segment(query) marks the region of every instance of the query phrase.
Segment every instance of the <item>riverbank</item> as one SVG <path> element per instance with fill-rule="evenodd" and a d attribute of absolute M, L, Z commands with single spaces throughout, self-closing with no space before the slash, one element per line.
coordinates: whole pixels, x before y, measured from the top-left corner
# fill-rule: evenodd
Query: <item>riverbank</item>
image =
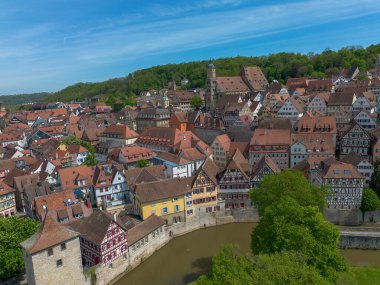
<path fill-rule="evenodd" d="M 113 284 L 117 285 L 138 284 L 173 285 L 180 285 L 187 284 L 197 279 L 200 275 L 209 273 L 212 258 L 219 250 L 221 245 L 231 243 L 239 244 L 242 252 L 250 252 L 251 233 L 256 223 L 232 223 L 213 227 L 208 227 L 197 230 L 175 238 L 168 243 L 137 267 L 124 275 Z M 373 266 L 380 266 L 380 252 L 373 250 L 341 250 L 342 254 L 350 265 L 360 266 L 364 265 Z M 339 283 L 342 284 L 351 284 L 349 283 Z"/>

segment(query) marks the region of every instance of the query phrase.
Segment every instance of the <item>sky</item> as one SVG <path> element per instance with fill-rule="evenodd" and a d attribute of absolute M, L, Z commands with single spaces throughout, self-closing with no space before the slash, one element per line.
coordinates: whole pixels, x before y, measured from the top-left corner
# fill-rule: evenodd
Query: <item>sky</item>
<path fill-rule="evenodd" d="M 214 0 L 196 0 L 192 1 L 170 0 L 141 1 L 133 0 L 0 0 L 0 95 L 27 93 L 44 91 L 53 92 L 79 82 L 95 82 L 128 75 L 135 70 L 158 65 L 241 55 L 246 56 L 257 56 L 284 51 L 291 52 L 320 52 L 327 48 L 335 50 L 345 46 L 359 45 L 366 47 L 372 44 L 380 43 L 380 0 L 374 0 L 306 0 L 302 1 Z"/>

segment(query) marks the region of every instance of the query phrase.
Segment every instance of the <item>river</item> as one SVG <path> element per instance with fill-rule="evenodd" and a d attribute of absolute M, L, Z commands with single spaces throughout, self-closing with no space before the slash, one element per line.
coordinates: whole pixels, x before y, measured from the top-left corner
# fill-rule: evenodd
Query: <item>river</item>
<path fill-rule="evenodd" d="M 183 285 L 195 280 L 199 275 L 208 273 L 210 269 L 211 261 L 212 256 L 216 254 L 222 244 L 234 243 L 238 244 L 243 252 L 250 252 L 250 236 L 255 223 L 235 223 L 201 229 L 179 237 L 175 238 L 145 261 L 139 266 L 121 278 L 115 285 Z M 342 254 L 351 265 L 369 265 L 380 266 L 380 252 L 373 250 L 342 250 Z"/>

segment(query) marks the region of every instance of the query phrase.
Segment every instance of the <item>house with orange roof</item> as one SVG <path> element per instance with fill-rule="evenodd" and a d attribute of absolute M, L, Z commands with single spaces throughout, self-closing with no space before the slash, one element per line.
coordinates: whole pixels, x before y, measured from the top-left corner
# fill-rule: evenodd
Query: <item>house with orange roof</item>
<path fill-rule="evenodd" d="M 15 192 L 16 190 L 3 182 L 0 182 L 0 217 L 9 217 L 15 214 L 16 213 L 16 209 Z"/>
<path fill-rule="evenodd" d="M 119 142 L 124 146 L 126 146 L 134 144 L 137 139 L 139 135 L 134 131 L 130 129 L 127 125 L 121 124 L 113 124 L 106 128 L 102 134 L 99 138 L 99 141 L 102 142 L 111 141 L 115 141 Z"/>
<path fill-rule="evenodd" d="M 252 170 L 252 172 L 250 176 L 250 182 L 252 187 L 258 187 L 260 182 L 263 180 L 266 175 L 271 175 L 277 173 L 281 171 L 275 162 L 267 155 L 265 155 L 257 162 Z"/>
<path fill-rule="evenodd" d="M 217 176 L 220 170 L 211 158 L 207 158 L 206 160 L 196 172 L 194 176 L 195 176 L 191 184 L 192 188 L 185 195 L 185 212 L 187 220 L 193 217 L 201 215 L 205 213 L 210 213 L 218 211 L 225 207 L 224 201 L 218 200 L 219 185 L 218 184 Z"/>
<path fill-rule="evenodd" d="M 294 97 L 289 97 L 280 108 L 277 113 L 277 116 L 281 118 L 290 118 L 292 123 L 293 124 L 294 124 L 303 116 L 305 108 L 304 103 L 300 100 Z"/>
<path fill-rule="evenodd" d="M 135 167 L 136 163 L 141 160 L 145 160 L 149 162 L 153 162 L 152 161 L 156 155 L 157 154 L 153 151 L 151 149 L 139 146 L 124 146 L 126 147 L 118 148 L 110 152 L 108 156 L 111 160 L 117 161 L 125 165 L 129 168 L 131 167 Z"/>
<path fill-rule="evenodd" d="M 248 143 L 240 142 L 233 142 L 227 134 L 221 134 L 223 135 L 216 136 L 212 144 L 211 143 L 211 148 L 213 152 L 213 159 L 216 165 L 221 168 L 224 168 L 230 159 L 237 148 L 239 148 L 240 152 L 242 153 L 246 153 L 248 149 Z"/>
<path fill-rule="evenodd" d="M 234 154 L 228 162 L 224 170 L 221 171 L 218 175 L 219 191 L 218 198 L 219 198 L 225 201 L 225 208 L 243 208 L 252 206 L 249 196 L 249 192 L 251 188 L 249 175 L 250 171 L 250 166 L 247 159 L 245 159 L 241 152 L 237 149 Z"/>
<path fill-rule="evenodd" d="M 329 158 L 321 162 L 321 164 L 317 172 L 313 172 L 314 176 L 312 179 L 316 185 L 321 186 L 328 187 L 330 190 L 326 197 L 328 208 L 339 209 L 358 209 L 361 205 L 364 182 L 364 178 L 358 171 L 354 165 L 338 161 L 333 158 Z"/>
<path fill-rule="evenodd" d="M 169 127 L 175 127 L 179 129 L 181 131 L 186 131 L 187 129 L 187 119 L 188 113 L 184 112 L 176 112 L 172 114 L 169 121 Z"/>
<path fill-rule="evenodd" d="M 49 213 L 44 220 L 40 227 L 39 231 L 29 238 L 21 243 L 22 250 L 28 284 L 49 284 L 66 285 L 68 282 L 69 275 L 71 284 L 85 284 L 85 278 L 83 274 L 82 259 L 80 247 L 79 233 L 56 222 L 52 217 L 53 213 Z"/>
<path fill-rule="evenodd" d="M 96 166 L 94 170 L 93 177 L 94 197 L 97 205 L 106 207 L 108 210 L 113 208 L 122 206 L 128 202 L 129 194 L 127 191 L 126 177 L 125 179 L 124 169 L 119 169 L 115 167 L 111 164 L 102 164 Z"/>
<path fill-rule="evenodd" d="M 206 154 L 210 154 L 212 149 L 200 139 L 191 131 L 182 132 L 176 128 L 172 127 L 168 128 L 160 127 L 149 127 L 144 130 L 136 141 L 137 145 L 139 145 L 143 147 L 150 148 L 155 151 L 169 152 L 174 153 L 178 153 L 185 149 L 193 148 L 197 148 L 201 153 Z"/>
<path fill-rule="evenodd" d="M 314 93 L 309 96 L 310 100 L 310 101 L 307 106 L 307 111 L 318 111 L 325 115 L 327 114 L 327 106 L 330 94 L 331 93 L 325 93 L 323 92 L 321 93 L 317 92 L 319 93 Z"/>
<path fill-rule="evenodd" d="M 220 98 L 224 95 L 247 95 L 257 91 L 264 91 L 268 84 L 267 80 L 259 67 L 244 67 L 241 72 L 239 76 L 224 76 L 222 77 L 216 76 L 216 69 L 213 64 L 209 64 L 207 70 L 206 88 L 205 97 L 205 102 L 206 110 L 214 111 Z"/>
<path fill-rule="evenodd" d="M 333 139 L 333 135 L 330 133 L 323 134 L 307 133 L 292 133 L 291 136 L 290 159 L 290 167 L 297 165 L 301 161 L 310 157 L 335 157 L 335 148 Z"/>
<path fill-rule="evenodd" d="M 255 129 L 250 143 L 249 154 L 249 162 L 252 168 L 264 155 L 267 155 L 273 159 L 280 169 L 289 168 L 290 156 L 291 133 L 289 129 L 262 129 L 259 128 Z"/>
<path fill-rule="evenodd" d="M 61 187 L 63 191 L 70 191 L 74 193 L 77 198 L 84 197 L 94 199 L 92 191 L 93 191 L 93 180 L 95 167 L 91 166 L 81 165 L 82 166 L 71 167 L 58 169 L 58 183 Z"/>
<path fill-rule="evenodd" d="M 157 152 L 157 155 L 154 157 L 153 162 L 154 165 L 164 165 L 166 168 L 166 172 L 168 177 L 172 178 L 181 177 L 189 177 L 193 175 L 195 171 L 195 168 L 193 162 L 186 159 L 182 157 L 177 154 L 175 154 L 164 152 Z"/>

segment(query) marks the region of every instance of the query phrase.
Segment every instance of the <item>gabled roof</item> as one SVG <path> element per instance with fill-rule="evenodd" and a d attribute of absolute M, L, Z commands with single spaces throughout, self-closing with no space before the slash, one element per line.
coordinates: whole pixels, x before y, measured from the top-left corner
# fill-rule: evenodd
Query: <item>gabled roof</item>
<path fill-rule="evenodd" d="M 240 74 L 244 80 L 246 84 L 251 88 L 249 89 L 256 91 L 260 90 L 264 90 L 268 84 L 268 82 L 260 67 L 254 66 L 250 67 L 243 67 L 243 69 Z"/>
<path fill-rule="evenodd" d="M 228 135 L 226 134 L 222 134 L 217 136 L 214 141 L 218 141 L 220 146 L 222 147 L 225 152 L 228 152 L 230 148 L 231 141 Z"/>
<path fill-rule="evenodd" d="M 281 171 L 277 165 L 268 155 L 264 155 L 264 156 L 260 158 L 260 159 L 255 165 L 252 172 L 252 177 L 256 176 L 259 171 L 266 165 L 274 172 L 272 173 L 278 173 Z"/>
<path fill-rule="evenodd" d="M 156 181 L 162 179 L 166 179 L 165 168 L 163 165 L 152 165 L 154 166 L 150 166 L 142 168 L 132 168 L 125 171 L 125 175 L 127 183 L 129 186 L 133 186 L 138 183 L 149 182 Z"/>
<path fill-rule="evenodd" d="M 148 235 L 152 232 L 165 224 L 165 220 L 163 218 L 159 217 L 154 214 L 150 216 L 145 220 L 127 231 L 127 241 L 129 246 L 133 245 L 136 242 Z"/>
<path fill-rule="evenodd" d="M 106 128 L 103 133 L 102 136 L 104 136 L 108 134 L 118 135 L 121 136 L 117 138 L 124 139 L 128 139 L 137 138 L 139 135 L 134 131 L 130 129 L 127 125 L 117 124 L 113 124 Z"/>
<path fill-rule="evenodd" d="M 357 153 L 351 152 L 345 156 L 341 159 L 341 163 L 342 162 L 354 165 L 356 166 L 363 161 L 365 160 L 369 161 L 363 157 L 359 154 Z"/>
<path fill-rule="evenodd" d="M 286 129 L 262 129 L 256 128 L 258 129 L 255 129 L 251 140 L 250 145 L 262 145 L 262 146 L 275 144 L 276 145 L 290 145 L 291 139 L 290 134 L 291 136 L 290 130 Z"/>
<path fill-rule="evenodd" d="M 217 166 L 213 160 L 209 157 L 208 157 L 197 171 L 196 176 L 195 174 L 196 178 L 201 172 L 204 172 L 211 181 L 216 185 L 218 184 L 217 181 L 217 175 L 220 171 L 219 167 Z M 194 183 L 196 179 L 194 179 L 193 183 Z"/>
<path fill-rule="evenodd" d="M 328 106 L 339 106 L 343 105 L 346 106 L 350 106 L 353 104 L 355 96 L 355 93 L 353 92 L 349 92 L 347 93 L 333 93 L 331 94 L 328 102 Z"/>
<path fill-rule="evenodd" d="M 38 232 L 30 237 L 30 238 L 22 242 L 21 245 L 29 254 L 34 254 L 47 249 L 54 246 L 78 237 L 79 233 L 74 230 L 70 229 L 55 222 L 53 218 L 50 213 L 45 217 L 45 218 Z"/>
<path fill-rule="evenodd" d="M 360 174 L 355 166 L 351 164 L 340 162 L 342 161 L 336 161 L 336 160 L 332 158 L 333 159 L 328 159 L 322 162 L 322 169 L 321 174 L 324 179 L 343 179 L 358 178 L 362 178 L 364 177 Z"/>
<path fill-rule="evenodd" d="M 95 245 L 100 245 L 107 233 L 107 231 L 112 223 L 114 222 L 118 225 L 123 229 L 125 229 L 124 225 L 118 217 L 115 222 L 112 215 L 104 211 L 98 209 L 94 209 L 92 214 L 90 216 L 79 219 L 69 224 L 68 227 L 77 232 L 87 240 L 92 241 Z"/>
<path fill-rule="evenodd" d="M 183 195 L 189 191 L 191 191 L 191 187 L 194 177 L 187 177 L 185 178 L 175 178 L 157 181 L 145 183 L 137 184 L 135 190 L 136 195 L 141 203 L 151 202 L 169 198 Z"/>
<path fill-rule="evenodd" d="M 240 76 L 232 76 L 228 77 L 217 77 L 216 80 L 217 85 L 220 92 L 224 93 L 239 92 L 246 92 L 250 91 L 249 87 L 247 85 Z"/>
<path fill-rule="evenodd" d="M 234 154 L 231 158 L 227 163 L 225 170 L 220 173 L 222 174 L 227 170 L 239 170 L 243 175 L 246 179 L 249 179 L 247 173 L 249 173 L 250 167 L 250 166 L 247 159 L 245 158 L 244 157 L 241 152 L 237 149 Z"/>

